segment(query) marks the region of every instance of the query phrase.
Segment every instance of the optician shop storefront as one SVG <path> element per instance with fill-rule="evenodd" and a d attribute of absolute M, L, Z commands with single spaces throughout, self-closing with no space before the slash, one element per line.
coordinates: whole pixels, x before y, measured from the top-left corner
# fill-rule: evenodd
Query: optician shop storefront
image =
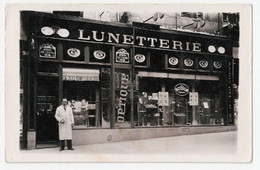
<path fill-rule="evenodd" d="M 167 30 L 162 30 L 156 25 L 137 23 L 130 25 L 89 20 L 77 17 L 64 16 L 24 10 L 21 14 L 23 33 L 21 40 L 21 47 L 27 46 L 28 52 L 25 56 L 21 54 L 21 60 L 24 68 L 22 73 L 23 81 L 23 136 L 27 143 L 27 148 L 34 148 L 46 143 L 56 143 L 58 139 L 57 123 L 54 117 L 55 111 L 63 97 L 67 98 L 73 110 L 75 125 L 73 132 L 73 141 L 74 145 L 150 138 L 234 130 L 234 106 L 232 40 L 221 37 Z"/>

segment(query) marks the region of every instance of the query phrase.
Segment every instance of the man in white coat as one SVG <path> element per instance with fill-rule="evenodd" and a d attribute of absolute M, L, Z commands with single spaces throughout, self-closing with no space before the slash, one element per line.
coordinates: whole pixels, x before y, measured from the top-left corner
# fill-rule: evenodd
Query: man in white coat
<path fill-rule="evenodd" d="M 74 150 L 72 147 L 72 128 L 74 125 L 74 119 L 71 107 L 69 105 L 68 107 L 68 102 L 66 98 L 65 97 L 62 101 L 62 105 L 59 106 L 56 110 L 55 118 L 59 123 L 59 133 L 60 147 L 60 151 L 63 151 L 65 146 L 65 140 L 67 140 L 67 146 L 69 150 Z"/>

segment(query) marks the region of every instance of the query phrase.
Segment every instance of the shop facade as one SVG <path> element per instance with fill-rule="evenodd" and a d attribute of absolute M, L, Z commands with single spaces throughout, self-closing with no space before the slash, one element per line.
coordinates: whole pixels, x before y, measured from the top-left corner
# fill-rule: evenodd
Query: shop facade
<path fill-rule="evenodd" d="M 27 148 L 34 148 L 46 144 L 57 144 L 58 138 L 58 132 L 57 123 L 54 117 L 55 111 L 64 97 L 68 99 L 73 110 L 75 125 L 73 132 L 73 141 L 75 145 L 149 138 L 225 131 L 230 130 L 235 130 L 234 121 L 234 95 L 233 84 L 234 78 L 232 50 L 232 41 L 224 37 L 206 35 L 161 29 L 156 25 L 137 23 L 131 25 L 88 20 L 83 18 L 29 11 L 21 12 L 22 29 L 21 48 L 26 48 L 27 52 L 24 56 L 21 52 L 21 60 L 24 68 L 22 73 L 23 81 L 23 138 L 27 144 Z"/>

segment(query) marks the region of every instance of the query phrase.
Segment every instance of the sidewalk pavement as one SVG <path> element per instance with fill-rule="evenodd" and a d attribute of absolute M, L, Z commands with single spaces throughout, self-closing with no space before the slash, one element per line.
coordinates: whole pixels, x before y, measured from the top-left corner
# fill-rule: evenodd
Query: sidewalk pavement
<path fill-rule="evenodd" d="M 235 154 L 237 150 L 237 131 L 231 131 L 229 132 L 223 132 L 217 133 L 203 134 L 183 136 L 179 136 L 163 138 L 157 138 L 141 140 L 126 141 L 109 143 L 94 144 L 78 146 L 73 146 L 75 150 L 73 151 L 65 149 L 64 151 L 59 151 L 59 148 L 50 148 L 30 150 L 25 150 L 21 152 L 27 152 L 37 154 L 43 153 L 48 154 L 54 153 L 63 154 L 111 154 L 172 154 L 176 155 L 180 154 L 182 155 L 199 154 L 203 155 L 218 154 Z"/>

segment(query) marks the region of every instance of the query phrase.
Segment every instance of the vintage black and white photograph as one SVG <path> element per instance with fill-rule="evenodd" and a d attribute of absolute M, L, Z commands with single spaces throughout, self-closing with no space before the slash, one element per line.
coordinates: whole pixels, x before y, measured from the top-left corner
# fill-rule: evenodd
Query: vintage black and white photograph
<path fill-rule="evenodd" d="M 8 134 L 6 140 L 15 140 L 15 147 L 5 143 L 11 152 L 6 152 L 8 161 L 43 162 L 69 161 L 82 162 L 209 162 L 247 162 L 251 160 L 251 129 L 250 92 L 241 100 L 241 85 L 244 92 L 250 90 L 251 66 L 240 57 L 251 57 L 244 43 L 250 42 L 250 36 L 245 39 L 246 31 L 241 29 L 246 24 L 244 16 L 250 14 L 250 6 L 246 5 L 180 5 L 129 5 L 125 4 L 119 5 L 63 5 L 28 5 L 9 5 L 6 22 L 10 33 L 16 32 L 18 36 L 13 42 L 18 46 L 16 51 L 7 47 L 7 54 L 15 54 L 11 60 L 15 60 L 16 64 L 8 63 L 7 69 L 18 66 L 17 73 L 7 72 L 16 81 L 15 100 L 19 105 L 6 113 L 7 121 L 13 118 L 17 120 L 6 126 L 15 125 L 11 132 L 16 135 Z M 15 11 L 16 27 L 12 27 L 12 17 L 10 11 Z M 239 135 L 247 137 L 247 143 L 240 142 Z M 241 74 L 247 74 L 244 78 L 246 85 L 241 84 Z M 247 109 L 247 112 L 240 112 L 240 108 Z M 242 158 L 235 157 L 242 154 Z M 243 114 L 243 120 L 239 117 Z"/>

